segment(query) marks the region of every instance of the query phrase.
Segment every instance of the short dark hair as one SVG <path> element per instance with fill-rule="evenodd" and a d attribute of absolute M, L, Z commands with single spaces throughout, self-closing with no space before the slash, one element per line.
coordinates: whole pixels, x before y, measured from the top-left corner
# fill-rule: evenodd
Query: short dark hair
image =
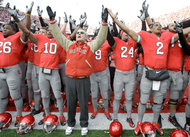
<path fill-rule="evenodd" d="M 16 21 L 11 21 L 3 25 L 3 27 L 6 25 L 10 25 L 15 32 L 19 32 L 19 30 L 18 25 L 14 22 Z"/>

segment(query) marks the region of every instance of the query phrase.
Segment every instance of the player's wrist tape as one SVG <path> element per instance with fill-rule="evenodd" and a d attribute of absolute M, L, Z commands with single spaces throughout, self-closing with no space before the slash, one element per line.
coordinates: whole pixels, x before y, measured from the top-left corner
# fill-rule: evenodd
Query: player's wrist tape
<path fill-rule="evenodd" d="M 49 23 L 50 21 L 50 24 L 55 24 L 56 22 L 56 20 L 54 19 L 50 19 Z"/>
<path fill-rule="evenodd" d="M 108 26 L 108 24 L 109 23 L 102 21 L 102 26 Z"/>

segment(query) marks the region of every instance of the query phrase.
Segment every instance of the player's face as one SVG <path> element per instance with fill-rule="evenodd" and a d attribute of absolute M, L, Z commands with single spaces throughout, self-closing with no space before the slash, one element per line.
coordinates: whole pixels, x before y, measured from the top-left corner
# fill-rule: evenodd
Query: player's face
<path fill-rule="evenodd" d="M 41 28 L 39 32 L 39 34 L 41 34 L 47 36 L 47 30 L 42 28 Z"/>
<path fill-rule="evenodd" d="M 51 30 L 49 28 L 47 31 L 47 37 L 49 38 L 53 38 L 53 35 Z"/>
<path fill-rule="evenodd" d="M 87 36 L 86 33 L 83 29 L 79 29 L 76 34 L 76 40 L 79 42 L 83 42 L 87 40 Z"/>
<path fill-rule="evenodd" d="M 152 27 L 151 30 L 153 34 L 160 35 L 161 33 L 162 26 L 161 25 L 159 22 L 155 22 Z"/>
<path fill-rule="evenodd" d="M 168 27 L 168 29 L 171 33 L 172 32 L 176 33 L 177 32 L 175 28 L 175 24 L 174 23 L 170 23 Z"/>
<path fill-rule="evenodd" d="M 16 33 L 14 30 L 11 26 L 12 25 L 4 25 L 3 30 L 3 36 L 6 37 L 7 37 Z"/>

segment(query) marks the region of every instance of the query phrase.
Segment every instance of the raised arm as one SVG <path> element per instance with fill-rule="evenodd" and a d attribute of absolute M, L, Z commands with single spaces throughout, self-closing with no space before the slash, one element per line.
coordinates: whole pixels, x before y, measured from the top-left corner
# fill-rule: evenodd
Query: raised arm
<path fill-rule="evenodd" d="M 22 24 L 21 20 L 19 20 L 17 11 L 15 10 L 17 9 L 12 9 L 9 7 L 9 3 L 7 3 L 6 8 L 6 9 L 11 16 L 13 17 L 19 28 L 22 32 L 21 36 L 21 40 L 24 42 L 26 42 L 28 38 L 32 41 L 30 42 L 37 43 L 36 37 L 27 29 L 25 25 Z"/>
<path fill-rule="evenodd" d="M 183 35 L 186 35 L 190 33 L 190 27 L 188 27 L 184 29 L 182 29 L 182 24 L 180 23 L 178 23 L 174 21 L 175 25 L 175 28 L 178 33 L 179 29 L 179 28 L 183 31 Z M 172 37 L 171 44 L 172 44 L 179 40 L 179 35 L 177 33 Z"/>
<path fill-rule="evenodd" d="M 58 26 L 55 19 L 56 13 L 57 12 L 53 12 L 51 8 L 52 7 L 47 6 L 47 12 L 49 16 L 50 20 L 50 27 L 52 31 L 52 33 L 57 42 L 67 51 L 69 46 L 73 43 L 73 42 L 69 40 L 63 35 Z"/>
<path fill-rule="evenodd" d="M 115 13 L 114 15 L 110 9 L 108 9 L 108 12 L 111 17 L 113 20 L 120 28 L 121 29 L 125 32 L 135 41 L 139 41 L 138 38 L 138 34 L 134 31 L 130 29 L 126 26 L 124 26 L 126 25 L 122 23 L 116 18 Z"/>
<path fill-rule="evenodd" d="M 107 22 L 108 18 L 108 11 L 106 7 L 105 10 L 103 6 L 102 11 L 102 24 L 99 31 L 97 36 L 95 40 L 91 42 L 89 42 L 90 47 L 92 51 L 93 52 L 94 52 L 100 48 L 103 44 L 107 38 L 108 26 Z"/>
<path fill-rule="evenodd" d="M 66 30 L 66 29 L 68 21 L 66 12 L 64 12 L 64 15 L 66 16 L 63 17 L 64 21 L 63 27 L 61 29 L 62 34 L 64 34 L 65 36 Z"/>
<path fill-rule="evenodd" d="M 115 41 L 109 29 L 108 28 L 107 40 L 111 48 L 113 48 L 114 44 L 115 46 Z"/>
<path fill-rule="evenodd" d="M 41 27 L 47 27 L 49 25 L 45 23 L 42 17 L 43 10 L 42 9 L 41 11 L 39 6 L 37 7 L 37 11 L 39 18 L 39 22 L 40 20 Z"/>
<path fill-rule="evenodd" d="M 190 46 L 187 42 L 184 36 L 183 29 L 182 31 L 182 26 L 181 26 L 177 24 L 176 25 L 176 29 L 178 33 L 179 39 L 182 46 L 183 51 L 186 55 L 190 55 Z"/>
<path fill-rule="evenodd" d="M 86 14 L 85 12 L 83 16 L 82 13 L 79 19 L 80 20 L 80 24 L 78 25 L 77 26 L 70 36 L 69 39 L 71 40 L 75 40 L 76 36 L 76 32 L 77 32 L 79 28 L 83 28 L 84 24 L 85 23 L 87 18 Z"/>

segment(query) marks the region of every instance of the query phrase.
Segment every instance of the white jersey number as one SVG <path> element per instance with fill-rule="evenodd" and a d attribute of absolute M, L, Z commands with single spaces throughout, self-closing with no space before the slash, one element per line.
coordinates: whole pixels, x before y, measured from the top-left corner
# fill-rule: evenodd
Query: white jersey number
<path fill-rule="evenodd" d="M 163 43 L 161 42 L 157 42 L 156 45 L 158 48 L 156 51 L 156 54 L 159 55 L 163 55 L 164 53 L 165 52 L 160 51 L 163 47 Z"/>
<path fill-rule="evenodd" d="M 134 56 L 134 51 L 133 47 L 129 48 L 131 49 L 129 50 L 127 55 L 124 54 L 127 52 L 127 49 L 128 51 L 127 47 L 121 47 L 122 53 L 121 54 L 121 58 L 127 58 L 129 54 L 130 56 L 131 54 L 131 58 L 135 57 Z"/>
<path fill-rule="evenodd" d="M 34 50 L 34 52 L 38 52 L 39 50 L 38 51 L 38 47 L 35 43 L 34 46 L 33 52 Z"/>
<path fill-rule="evenodd" d="M 95 53 L 95 59 L 97 60 L 101 60 L 102 55 L 101 54 L 101 50 L 97 50 Z"/>
<path fill-rule="evenodd" d="M 48 42 L 44 44 L 45 48 L 44 53 L 56 54 L 57 48 L 57 44 L 55 43 L 48 43 Z M 48 45 L 49 47 L 49 52 L 48 49 Z"/>
<path fill-rule="evenodd" d="M 0 52 L 1 53 L 11 53 L 11 49 L 12 43 L 10 42 L 4 42 L 6 43 L 0 42 L 0 47 L 4 46 L 3 47 L 2 51 L 1 49 Z"/>
<path fill-rule="evenodd" d="M 179 40 L 177 41 L 178 43 L 178 47 L 181 48 L 182 48 L 182 47 Z M 170 46 L 173 47 L 174 47 L 175 43 L 174 43 Z"/>

